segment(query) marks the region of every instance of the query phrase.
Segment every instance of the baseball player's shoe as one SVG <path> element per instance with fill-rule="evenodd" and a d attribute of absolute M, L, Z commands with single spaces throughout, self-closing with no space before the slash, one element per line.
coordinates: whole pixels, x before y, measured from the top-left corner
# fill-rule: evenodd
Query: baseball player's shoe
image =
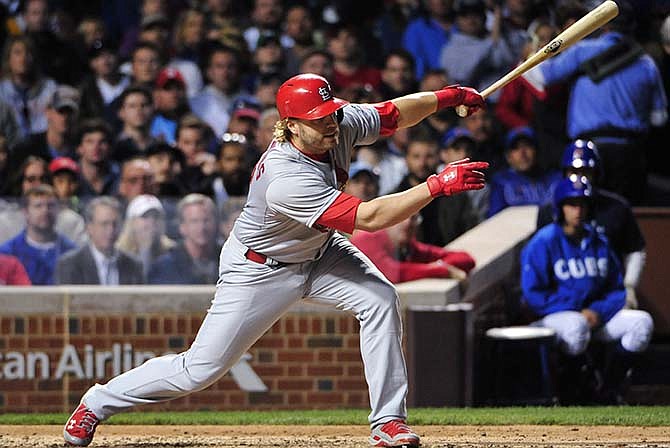
<path fill-rule="evenodd" d="M 393 420 L 378 426 L 372 429 L 371 435 L 369 440 L 371 445 L 375 447 L 405 447 L 412 448 L 420 446 L 420 437 L 410 429 L 403 420 Z"/>
<path fill-rule="evenodd" d="M 64 428 L 63 435 L 65 440 L 69 445 L 76 446 L 88 446 L 91 442 L 97 426 L 100 421 L 92 411 L 86 407 L 84 403 L 80 403 L 79 405 L 70 417 Z"/>

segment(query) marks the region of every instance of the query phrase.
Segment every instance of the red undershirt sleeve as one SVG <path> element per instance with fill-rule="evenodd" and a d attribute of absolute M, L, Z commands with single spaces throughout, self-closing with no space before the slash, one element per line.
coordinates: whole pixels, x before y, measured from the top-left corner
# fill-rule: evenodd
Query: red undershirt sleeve
<path fill-rule="evenodd" d="M 388 136 L 393 134 L 397 130 L 398 126 L 399 111 L 395 104 L 391 101 L 385 101 L 385 102 L 373 104 L 373 105 L 380 115 L 380 136 Z"/>
<path fill-rule="evenodd" d="M 347 193 L 342 192 L 318 219 L 315 224 L 329 228 L 332 228 L 350 234 L 354 231 L 357 210 L 362 200 Z"/>

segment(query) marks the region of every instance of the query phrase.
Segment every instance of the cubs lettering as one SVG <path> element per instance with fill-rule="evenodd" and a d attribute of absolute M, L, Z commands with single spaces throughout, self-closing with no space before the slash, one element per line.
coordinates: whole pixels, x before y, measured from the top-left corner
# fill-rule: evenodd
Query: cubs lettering
<path fill-rule="evenodd" d="M 584 257 L 584 259 L 574 258 L 565 259 L 559 258 L 554 264 L 554 273 L 559 279 L 564 281 L 571 278 L 576 279 L 581 279 L 585 277 L 607 277 L 608 271 L 608 262 L 607 258 Z"/>

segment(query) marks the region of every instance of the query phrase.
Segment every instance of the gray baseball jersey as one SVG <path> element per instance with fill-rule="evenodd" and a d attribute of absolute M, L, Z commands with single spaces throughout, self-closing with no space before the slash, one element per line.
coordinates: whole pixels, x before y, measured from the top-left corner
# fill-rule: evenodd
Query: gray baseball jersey
<path fill-rule="evenodd" d="M 274 142 L 259 161 L 253 172 L 247 202 L 234 227 L 233 234 L 242 244 L 255 251 L 282 263 L 297 263 L 314 260 L 331 234 L 313 226 L 321 215 L 337 198 L 343 185 L 346 182 L 353 146 L 373 143 L 379 137 L 380 121 L 378 112 L 371 105 L 349 105 L 343 108 L 344 116 L 340 126 L 339 144 L 330 153 L 330 162 L 320 162 L 305 155 L 291 144 Z"/>

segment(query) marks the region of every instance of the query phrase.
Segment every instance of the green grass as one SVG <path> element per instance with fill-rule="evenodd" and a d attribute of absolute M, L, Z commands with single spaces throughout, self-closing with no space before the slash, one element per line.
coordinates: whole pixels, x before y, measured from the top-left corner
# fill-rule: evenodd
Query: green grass
<path fill-rule="evenodd" d="M 522 407 L 496 408 L 430 408 L 410 409 L 409 420 L 412 425 L 511 425 L 518 424 L 541 425 L 612 425 L 635 426 L 670 426 L 670 407 L 630 406 L 626 407 Z M 281 425 L 366 425 L 368 410 L 351 410 L 266 411 L 245 412 L 241 411 L 221 412 L 149 412 L 120 414 L 111 418 L 108 423 L 112 424 L 139 425 L 258 425 L 262 424 Z M 63 414 L 0 414 L 0 424 L 22 425 L 63 424 L 69 415 Z"/>

